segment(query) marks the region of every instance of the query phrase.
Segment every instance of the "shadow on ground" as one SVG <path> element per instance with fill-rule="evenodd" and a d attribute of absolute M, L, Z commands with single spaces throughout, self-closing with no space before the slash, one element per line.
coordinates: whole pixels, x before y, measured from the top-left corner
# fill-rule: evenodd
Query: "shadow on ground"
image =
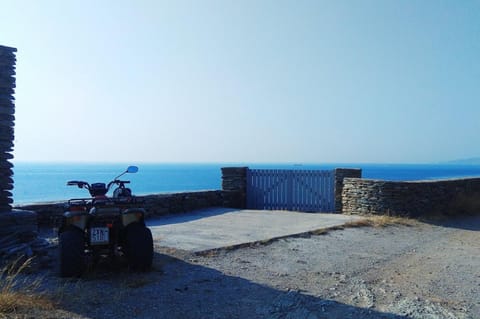
<path fill-rule="evenodd" d="M 86 318 L 129 318 L 133 317 L 148 318 L 310 318 L 370 318 L 390 318 L 399 319 L 408 317 L 353 306 L 295 291 L 283 291 L 234 276 L 229 275 L 210 268 L 170 256 L 157 253 L 155 257 L 154 270 L 148 273 L 135 274 L 122 271 L 98 273 L 94 276 L 72 283 L 71 289 L 66 288 L 60 305 L 61 309 Z"/>
<path fill-rule="evenodd" d="M 453 216 L 445 215 L 438 217 L 428 217 L 420 220 L 433 225 L 445 227 L 450 228 L 454 228 L 467 230 L 474 231 L 480 231 L 480 214 L 476 215 L 465 215 Z"/>

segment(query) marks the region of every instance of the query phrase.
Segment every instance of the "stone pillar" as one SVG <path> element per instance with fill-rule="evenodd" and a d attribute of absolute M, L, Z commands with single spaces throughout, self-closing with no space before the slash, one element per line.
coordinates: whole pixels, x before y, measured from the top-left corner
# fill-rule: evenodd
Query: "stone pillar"
<path fill-rule="evenodd" d="M 45 254 L 45 247 L 49 245 L 43 240 L 37 238 L 37 218 L 35 212 L 20 210 L 12 210 L 13 199 L 11 192 L 13 188 L 13 166 L 9 160 L 13 159 L 12 151 L 13 151 L 15 111 L 14 99 L 13 95 L 15 91 L 15 67 L 16 63 L 15 48 L 0 46 L 0 264 L 11 258 L 15 258 L 23 255 L 28 257 Z"/>
<path fill-rule="evenodd" d="M 224 196 L 224 206 L 234 208 L 246 208 L 246 185 L 247 181 L 246 178 L 248 167 L 226 167 L 221 169 L 222 171 L 222 189 Z"/>
<path fill-rule="evenodd" d="M 11 190 L 13 189 L 13 170 L 12 172 L 13 165 L 8 161 L 14 157 L 11 153 L 13 151 L 14 129 L 14 105 L 15 73 L 16 56 L 15 55 L 16 49 L 2 46 L 0 46 L 0 212 L 8 212 L 12 209 L 11 205 L 13 202 Z"/>
<path fill-rule="evenodd" d="M 343 180 L 345 178 L 361 178 L 361 173 L 362 173 L 361 169 L 336 168 L 335 171 L 335 212 L 339 214 L 341 214 L 343 210 L 342 204 L 342 200 Z"/>

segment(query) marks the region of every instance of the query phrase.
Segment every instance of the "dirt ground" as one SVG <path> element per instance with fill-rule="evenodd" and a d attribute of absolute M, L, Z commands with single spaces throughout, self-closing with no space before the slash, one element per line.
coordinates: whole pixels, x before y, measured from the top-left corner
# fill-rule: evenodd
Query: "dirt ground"
<path fill-rule="evenodd" d="M 55 303 L 54 309 L 18 310 L 5 316 L 20 318 L 270 318 L 299 318 L 480 318 L 480 217 L 466 217 L 461 219 L 432 222 L 416 222 L 411 226 L 393 226 L 382 228 L 367 227 L 332 230 L 325 234 L 281 239 L 267 244 L 260 244 L 232 250 L 219 250 L 200 255 L 164 247 L 157 241 L 153 272 L 134 274 L 121 270 L 113 271 L 101 270 L 77 280 L 59 279 L 52 270 L 42 274 L 42 289 Z"/>

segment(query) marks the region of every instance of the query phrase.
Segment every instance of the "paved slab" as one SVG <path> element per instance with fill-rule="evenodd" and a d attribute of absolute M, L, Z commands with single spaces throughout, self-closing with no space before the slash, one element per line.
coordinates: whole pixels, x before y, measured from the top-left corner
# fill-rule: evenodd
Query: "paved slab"
<path fill-rule="evenodd" d="M 162 246 L 196 252 L 254 242 L 303 233 L 330 227 L 343 225 L 347 222 L 361 219 L 361 217 L 336 214 L 314 213 L 306 213 L 286 211 L 240 210 L 221 208 L 200 210 L 185 214 L 173 215 L 148 220 L 147 224 L 152 231 L 154 239 Z"/>

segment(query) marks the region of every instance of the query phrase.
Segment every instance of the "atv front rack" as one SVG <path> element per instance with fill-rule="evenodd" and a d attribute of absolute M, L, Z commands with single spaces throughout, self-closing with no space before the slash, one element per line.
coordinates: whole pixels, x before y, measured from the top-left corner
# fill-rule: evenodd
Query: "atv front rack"
<path fill-rule="evenodd" d="M 93 207 L 100 207 L 104 206 L 106 207 L 110 207 L 114 206 L 124 208 L 129 208 L 137 206 L 144 201 L 140 199 L 135 196 L 130 197 L 114 198 L 76 198 L 68 200 L 66 204 L 66 209 L 72 211 L 84 211 L 88 210 Z"/>

